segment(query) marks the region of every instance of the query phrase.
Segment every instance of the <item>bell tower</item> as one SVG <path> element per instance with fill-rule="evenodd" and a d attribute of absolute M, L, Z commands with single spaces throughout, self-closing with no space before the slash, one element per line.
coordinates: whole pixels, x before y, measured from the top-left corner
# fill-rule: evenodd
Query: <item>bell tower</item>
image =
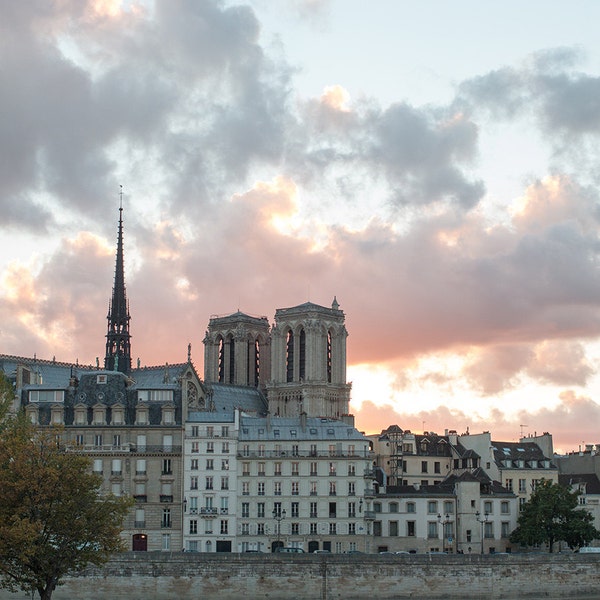
<path fill-rule="evenodd" d="M 346 341 L 348 333 L 345 327 L 345 316 L 335 298 L 330 309 L 310 302 L 291 308 L 277 309 L 275 316 L 275 325 L 271 328 L 272 360 L 272 377 L 266 388 L 270 414 L 282 416 L 298 416 L 303 413 L 310 417 L 324 417 L 338 419 L 348 414 L 351 384 L 346 383 Z"/>
<path fill-rule="evenodd" d="M 129 327 L 130 318 L 128 302 L 127 303 L 124 275 L 123 225 L 122 189 L 121 187 L 119 214 L 117 247 L 115 272 L 113 289 L 107 317 L 108 323 L 106 338 L 106 350 L 104 364 L 105 370 L 114 371 L 119 371 L 126 374 L 131 371 L 131 351 Z"/>

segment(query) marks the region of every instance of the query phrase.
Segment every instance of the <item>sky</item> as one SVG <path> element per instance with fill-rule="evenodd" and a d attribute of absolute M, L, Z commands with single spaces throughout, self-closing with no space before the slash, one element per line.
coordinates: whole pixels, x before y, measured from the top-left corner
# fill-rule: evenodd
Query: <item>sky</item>
<path fill-rule="evenodd" d="M 186 361 L 188 342 L 199 373 L 203 368 L 203 339 L 209 317 L 240 311 L 273 319 L 276 309 L 311 301 L 328 307 L 335 296 L 346 316 L 351 407 L 359 429 L 373 434 L 393 424 L 412 431 L 492 432 L 493 439 L 508 441 L 549 431 L 559 452 L 600 441 L 600 236 L 600 36 L 600 4 L 596 0 L 520 2 L 361 0 L 253 0 L 249 2 L 194 0 L 33 0 L 0 3 L 0 353 L 93 364 L 103 359 L 108 305 L 114 273 L 120 185 L 123 191 L 126 283 L 130 303 L 133 359 L 147 365 Z"/>

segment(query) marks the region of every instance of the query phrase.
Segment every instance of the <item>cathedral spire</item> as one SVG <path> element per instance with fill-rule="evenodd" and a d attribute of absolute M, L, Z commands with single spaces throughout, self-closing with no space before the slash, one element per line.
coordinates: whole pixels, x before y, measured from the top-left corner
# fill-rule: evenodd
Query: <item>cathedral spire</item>
<path fill-rule="evenodd" d="M 131 369 L 131 354 L 129 325 L 130 317 L 126 294 L 124 276 L 123 227 L 122 185 L 121 187 L 120 198 L 118 233 L 115 274 L 112 296 L 107 317 L 108 323 L 105 361 L 104 366 L 106 370 L 119 371 L 129 373 Z"/>

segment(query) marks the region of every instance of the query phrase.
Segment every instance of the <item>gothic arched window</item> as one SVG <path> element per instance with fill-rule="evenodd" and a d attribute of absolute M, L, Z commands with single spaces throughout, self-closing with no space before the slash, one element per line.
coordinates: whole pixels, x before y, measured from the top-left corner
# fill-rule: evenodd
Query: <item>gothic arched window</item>
<path fill-rule="evenodd" d="M 286 382 L 293 382 L 293 374 L 294 352 L 294 333 L 290 330 L 287 335 L 286 354 Z"/>

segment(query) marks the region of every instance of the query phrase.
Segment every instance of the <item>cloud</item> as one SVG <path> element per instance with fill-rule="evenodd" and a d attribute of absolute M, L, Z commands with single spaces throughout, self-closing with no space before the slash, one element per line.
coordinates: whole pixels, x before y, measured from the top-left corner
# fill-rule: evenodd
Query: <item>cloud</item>
<path fill-rule="evenodd" d="M 466 433 L 474 434 L 491 430 L 493 441 L 518 441 L 521 436 L 541 435 L 544 431 L 553 434 L 554 451 L 564 453 L 577 449 L 582 443 L 597 443 L 597 429 L 595 425 L 600 417 L 600 405 L 586 396 L 579 396 L 572 391 L 565 391 L 560 394 L 560 402 L 556 407 L 533 411 L 522 410 L 515 418 L 507 419 L 498 409 L 485 416 L 468 414 L 456 408 L 451 408 L 442 405 L 433 410 L 421 411 L 416 414 L 404 412 L 399 408 L 385 404 L 381 405 L 366 401 L 360 409 L 354 411 L 357 429 L 371 434 L 378 433 L 395 423 L 405 430 L 411 430 L 414 434 L 429 430 L 442 435 L 449 429 L 456 430 L 459 435 Z"/>

